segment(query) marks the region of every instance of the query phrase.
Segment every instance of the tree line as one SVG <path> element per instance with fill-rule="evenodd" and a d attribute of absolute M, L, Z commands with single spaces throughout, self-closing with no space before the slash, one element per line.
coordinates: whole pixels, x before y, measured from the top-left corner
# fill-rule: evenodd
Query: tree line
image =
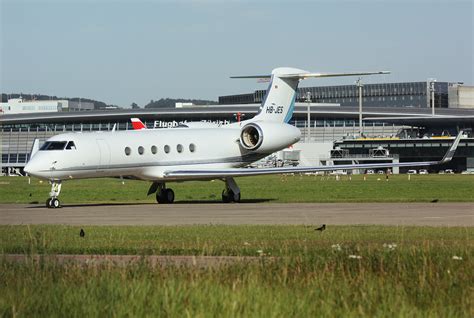
<path fill-rule="evenodd" d="M 107 107 L 115 107 L 122 108 L 115 105 L 107 104 L 101 101 L 85 98 L 74 97 L 74 98 L 63 97 L 59 97 L 51 95 L 14 93 L 13 94 L 9 94 L 1 93 L 1 102 L 5 103 L 8 102 L 8 99 L 17 98 L 22 98 L 26 100 L 62 100 L 77 101 L 90 102 L 94 104 L 94 109 L 104 109 Z M 174 108 L 176 103 L 191 103 L 195 105 L 217 105 L 219 102 L 208 100 L 193 99 L 171 98 L 162 98 L 156 101 L 152 100 L 143 107 L 147 109 L 152 108 Z M 129 106 L 133 109 L 137 109 L 141 108 L 138 104 L 134 102 Z"/>

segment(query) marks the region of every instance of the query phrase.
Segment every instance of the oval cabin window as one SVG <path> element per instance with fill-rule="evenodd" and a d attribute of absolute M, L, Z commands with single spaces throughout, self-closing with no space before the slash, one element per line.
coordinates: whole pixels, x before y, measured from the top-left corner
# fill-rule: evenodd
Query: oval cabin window
<path fill-rule="evenodd" d="M 144 148 L 141 146 L 139 146 L 138 149 L 138 153 L 141 155 L 145 154 L 144 153 Z"/>
<path fill-rule="evenodd" d="M 189 146 L 190 153 L 191 152 L 195 152 L 196 147 L 195 144 L 191 143 Z"/>
<path fill-rule="evenodd" d="M 157 152 L 157 148 L 154 144 L 151 148 L 151 150 L 152 154 L 156 154 Z"/>
<path fill-rule="evenodd" d="M 128 157 L 131 153 L 131 148 L 129 147 L 125 147 L 125 153 Z"/>
<path fill-rule="evenodd" d="M 178 153 L 182 153 L 183 151 L 183 146 L 180 144 L 178 144 L 177 147 L 177 151 Z"/>
<path fill-rule="evenodd" d="M 169 145 L 165 145 L 164 148 L 165 153 L 169 153 L 170 152 L 170 148 Z"/>

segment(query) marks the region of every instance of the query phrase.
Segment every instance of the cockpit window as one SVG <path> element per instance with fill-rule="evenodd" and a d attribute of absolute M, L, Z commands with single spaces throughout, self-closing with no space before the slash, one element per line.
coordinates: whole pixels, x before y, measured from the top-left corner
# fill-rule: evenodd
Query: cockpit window
<path fill-rule="evenodd" d="M 69 150 L 75 150 L 76 148 L 76 147 L 73 141 L 69 141 L 67 144 L 66 149 Z"/>
<path fill-rule="evenodd" d="M 67 143 L 66 141 L 50 141 L 43 144 L 43 146 L 39 149 L 42 150 L 63 150 L 65 147 Z"/>

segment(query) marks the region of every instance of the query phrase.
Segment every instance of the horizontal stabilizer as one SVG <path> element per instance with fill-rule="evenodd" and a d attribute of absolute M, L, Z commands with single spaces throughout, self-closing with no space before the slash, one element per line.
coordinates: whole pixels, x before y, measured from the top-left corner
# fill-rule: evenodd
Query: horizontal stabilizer
<path fill-rule="evenodd" d="M 377 72 L 367 72 L 345 73 L 305 73 L 297 74 L 279 75 L 279 77 L 284 78 L 297 78 L 301 79 L 314 78 L 337 77 L 348 76 L 354 76 L 373 75 L 386 74 L 390 74 L 390 72 L 388 71 L 379 71 Z"/>
<path fill-rule="evenodd" d="M 353 76 L 373 75 L 390 74 L 390 71 L 379 71 L 375 72 L 366 72 L 344 73 L 308 73 L 310 72 L 287 74 L 278 74 L 277 76 L 281 78 L 296 79 L 320 78 L 332 77 Z M 271 78 L 272 75 L 252 75 L 248 76 L 232 76 L 231 79 L 264 79 Z"/>

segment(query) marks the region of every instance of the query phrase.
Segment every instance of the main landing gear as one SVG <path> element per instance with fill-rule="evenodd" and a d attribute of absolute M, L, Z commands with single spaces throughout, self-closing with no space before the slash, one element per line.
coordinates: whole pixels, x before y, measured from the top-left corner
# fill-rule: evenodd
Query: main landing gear
<path fill-rule="evenodd" d="M 153 182 L 149 189 L 147 196 L 156 192 L 156 199 L 158 203 L 163 204 L 169 203 L 173 203 L 175 197 L 174 192 L 172 189 L 166 188 L 165 183 L 163 183 Z"/>
<path fill-rule="evenodd" d="M 156 192 L 156 198 L 157 202 L 161 204 L 172 203 L 174 202 L 175 195 L 173 190 L 169 188 L 163 188 Z"/>
<path fill-rule="evenodd" d="M 50 196 L 51 197 L 46 200 L 46 207 L 49 208 L 60 208 L 61 206 L 60 200 L 58 198 L 59 195 L 61 190 L 61 181 L 59 180 L 57 181 L 51 181 L 51 187 Z"/>
<path fill-rule="evenodd" d="M 233 178 L 226 178 L 223 180 L 226 184 L 226 188 L 223 190 L 222 195 L 222 201 L 225 203 L 236 202 L 240 202 L 241 195 L 240 193 L 240 189 Z"/>
<path fill-rule="evenodd" d="M 165 183 L 153 182 L 150 187 L 147 195 L 152 195 L 150 194 L 156 193 L 156 199 L 158 203 L 163 204 L 170 204 L 174 202 L 175 196 L 174 191 L 171 189 L 166 187 Z M 233 178 L 229 177 L 221 180 L 225 182 L 226 186 L 222 193 L 222 201 L 225 203 L 236 202 L 240 202 L 241 196 L 240 189 Z"/>

